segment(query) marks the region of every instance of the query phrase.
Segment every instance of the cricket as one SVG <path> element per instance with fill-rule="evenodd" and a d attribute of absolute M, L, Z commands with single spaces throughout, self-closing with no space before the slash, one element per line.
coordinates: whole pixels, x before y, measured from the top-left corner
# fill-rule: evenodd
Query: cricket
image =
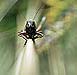
<path fill-rule="evenodd" d="M 40 24 L 37 28 L 36 26 L 36 22 L 34 20 L 39 10 L 42 8 L 40 7 L 37 11 L 33 19 L 33 20 L 30 20 L 26 22 L 25 29 L 20 31 L 19 33 L 18 31 L 18 36 L 23 37 L 21 38 L 25 39 L 24 47 L 26 44 L 28 39 L 32 39 L 33 43 L 35 43 L 35 39 L 40 38 L 42 38 L 44 35 L 41 29 L 41 25 Z"/>

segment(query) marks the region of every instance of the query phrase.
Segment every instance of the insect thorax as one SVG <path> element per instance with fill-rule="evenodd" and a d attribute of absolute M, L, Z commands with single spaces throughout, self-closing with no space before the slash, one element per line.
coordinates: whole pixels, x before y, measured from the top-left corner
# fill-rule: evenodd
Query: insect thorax
<path fill-rule="evenodd" d="M 27 21 L 26 26 L 26 32 L 29 36 L 31 38 L 35 36 L 36 32 L 36 26 L 34 21 Z"/>

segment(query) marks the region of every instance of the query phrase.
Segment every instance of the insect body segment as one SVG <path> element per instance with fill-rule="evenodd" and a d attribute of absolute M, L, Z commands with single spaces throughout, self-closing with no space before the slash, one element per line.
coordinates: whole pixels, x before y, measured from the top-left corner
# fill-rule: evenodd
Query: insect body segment
<path fill-rule="evenodd" d="M 35 22 L 33 21 L 27 21 L 26 28 L 26 30 L 27 36 L 28 34 L 30 39 L 34 38 L 34 37 L 36 34 L 36 29 Z"/>
<path fill-rule="evenodd" d="M 43 36 L 43 35 L 42 31 L 35 31 L 37 30 L 36 27 L 35 21 L 27 21 L 26 26 L 25 24 L 25 29 L 23 31 L 19 32 L 18 36 L 23 37 L 21 38 L 25 39 L 25 42 L 24 47 L 26 44 L 28 39 L 32 39 L 32 40 L 35 44 L 35 39 L 38 38 L 42 38 Z"/>

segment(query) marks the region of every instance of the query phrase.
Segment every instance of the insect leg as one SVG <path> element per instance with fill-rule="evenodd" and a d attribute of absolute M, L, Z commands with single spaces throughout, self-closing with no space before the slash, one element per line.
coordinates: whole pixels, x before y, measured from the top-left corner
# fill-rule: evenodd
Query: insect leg
<path fill-rule="evenodd" d="M 34 38 L 36 39 L 37 38 L 42 38 L 43 37 L 43 33 L 41 32 L 37 32 Z"/>
<path fill-rule="evenodd" d="M 24 48 L 27 42 L 27 39 L 26 39 L 24 44 Z"/>
<path fill-rule="evenodd" d="M 26 40 L 27 38 L 26 37 L 22 35 L 17 35 L 19 36 Z"/>
<path fill-rule="evenodd" d="M 36 38 L 32 39 L 32 40 L 35 45 L 35 39 Z"/>

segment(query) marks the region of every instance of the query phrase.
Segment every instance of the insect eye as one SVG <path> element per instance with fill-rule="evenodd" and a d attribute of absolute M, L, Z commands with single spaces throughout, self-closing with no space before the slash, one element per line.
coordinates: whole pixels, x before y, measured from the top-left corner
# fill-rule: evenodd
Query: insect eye
<path fill-rule="evenodd" d="M 32 27 L 35 27 L 35 22 L 33 22 Z"/>
<path fill-rule="evenodd" d="M 26 24 L 26 27 L 29 27 L 29 24 Z"/>
<path fill-rule="evenodd" d="M 27 20 L 26 27 L 30 26 L 28 24 L 28 22 Z"/>
<path fill-rule="evenodd" d="M 35 25 L 35 22 L 33 22 L 33 25 Z"/>

